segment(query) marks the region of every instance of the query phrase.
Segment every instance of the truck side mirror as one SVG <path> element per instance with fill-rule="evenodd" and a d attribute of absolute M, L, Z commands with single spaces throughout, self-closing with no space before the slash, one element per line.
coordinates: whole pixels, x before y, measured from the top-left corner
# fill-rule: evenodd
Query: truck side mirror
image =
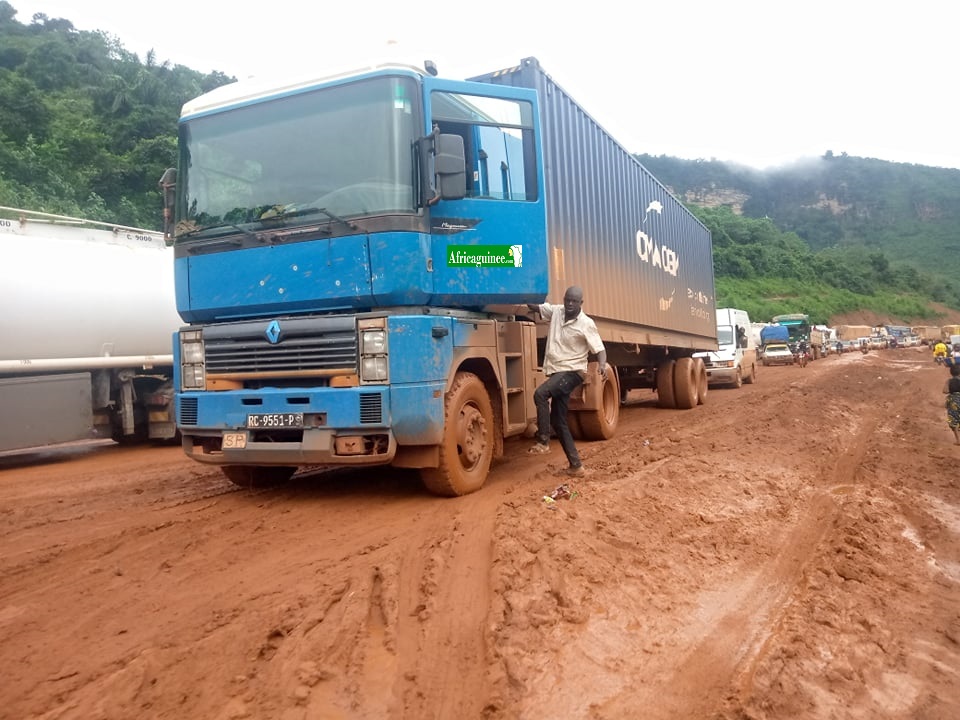
<path fill-rule="evenodd" d="M 174 236 L 176 183 L 177 179 L 177 170 L 173 168 L 168 168 L 164 172 L 159 182 L 163 197 L 163 228 L 164 238 L 167 245 L 173 244 Z"/>
<path fill-rule="evenodd" d="M 441 134 L 438 126 L 434 126 L 433 132 L 417 141 L 420 183 L 421 187 L 421 202 L 424 207 L 430 206 L 442 199 L 460 199 L 466 196 L 466 163 L 463 137 L 455 134 Z"/>
<path fill-rule="evenodd" d="M 435 155 L 435 172 L 437 180 L 437 188 L 442 199 L 460 199 L 466 196 L 466 175 L 464 143 L 462 136 L 454 134 L 441 134 L 437 136 Z"/>

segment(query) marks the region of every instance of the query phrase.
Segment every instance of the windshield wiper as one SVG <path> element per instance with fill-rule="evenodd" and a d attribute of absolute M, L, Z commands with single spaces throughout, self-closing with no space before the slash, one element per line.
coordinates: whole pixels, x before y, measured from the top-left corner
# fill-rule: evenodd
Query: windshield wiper
<path fill-rule="evenodd" d="M 352 230 L 357 230 L 359 226 L 331 212 L 325 208 L 319 208 L 315 211 L 325 215 L 332 220 L 345 225 Z"/>
<path fill-rule="evenodd" d="M 352 230 L 358 229 L 358 226 L 328 210 L 327 208 L 310 207 L 297 209 L 292 205 L 285 206 L 277 205 L 272 207 L 263 213 L 260 218 L 261 222 L 265 222 L 275 220 L 285 220 L 293 218 L 316 214 L 321 214 L 336 222 L 340 223 Z M 284 209 L 287 207 L 291 208 L 289 211 Z"/>
<path fill-rule="evenodd" d="M 294 209 L 296 205 L 288 205 L 286 206 L 276 205 L 271 207 L 259 216 L 259 222 L 264 222 L 276 220 L 285 220 L 315 214 L 323 211 L 319 208 L 313 207 Z M 289 211 L 285 208 L 291 208 Z"/>
<path fill-rule="evenodd" d="M 176 241 L 193 238 L 197 238 L 206 233 L 212 231 L 228 229 L 233 229 L 256 240 L 260 239 L 258 235 L 252 231 L 233 223 L 224 223 L 200 228 L 179 234 L 174 237 Z M 222 234 L 217 236 L 219 238 Z"/>

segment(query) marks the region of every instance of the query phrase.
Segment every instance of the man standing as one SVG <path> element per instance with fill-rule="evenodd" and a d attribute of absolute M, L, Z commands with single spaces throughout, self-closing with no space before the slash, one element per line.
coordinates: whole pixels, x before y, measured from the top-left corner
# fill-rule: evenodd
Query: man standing
<path fill-rule="evenodd" d="M 527 451 L 532 454 L 548 453 L 551 424 L 555 431 L 569 463 L 566 473 L 572 476 L 583 476 L 585 472 L 567 422 L 567 416 L 570 394 L 583 382 L 587 369 L 589 352 L 597 355 L 600 376 L 606 375 L 606 351 L 593 320 L 582 312 L 583 290 L 574 285 L 566 290 L 562 305 L 527 305 L 532 312 L 539 312 L 542 318 L 550 322 L 546 345 L 543 371 L 547 379 L 533 394 L 537 411 L 537 442 Z"/>

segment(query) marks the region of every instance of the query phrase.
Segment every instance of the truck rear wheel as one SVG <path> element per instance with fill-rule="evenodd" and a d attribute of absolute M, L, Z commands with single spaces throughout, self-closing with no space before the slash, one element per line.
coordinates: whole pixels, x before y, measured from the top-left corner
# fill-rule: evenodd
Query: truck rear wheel
<path fill-rule="evenodd" d="M 493 456 L 494 444 L 492 435 L 494 428 L 492 405 L 485 387 L 480 379 L 471 372 L 457 373 L 449 390 L 445 396 L 444 431 L 439 453 L 439 467 L 421 469 L 421 479 L 427 490 L 434 494 L 451 497 L 464 495 L 478 490 L 484 484 Z"/>
<path fill-rule="evenodd" d="M 674 378 L 676 361 L 672 359 L 668 359 L 659 365 L 657 369 L 656 378 L 658 401 L 659 408 L 676 408 L 676 401 L 674 391 Z"/>
<path fill-rule="evenodd" d="M 699 396 L 698 387 L 699 379 L 697 375 L 694 359 L 690 356 L 677 359 L 674 371 L 674 393 L 677 409 L 691 409 L 698 404 Z"/>
<path fill-rule="evenodd" d="M 704 404 L 705 402 L 709 386 L 708 380 L 708 376 L 705 364 L 702 358 L 695 358 L 695 368 L 698 380 L 698 404 Z"/>
<path fill-rule="evenodd" d="M 586 439 L 580 421 L 580 412 L 574 411 L 570 411 L 567 416 L 568 426 L 571 432 L 572 437 L 576 440 L 582 440 Z"/>
<path fill-rule="evenodd" d="M 611 438 L 615 433 L 619 418 L 620 402 L 620 394 L 619 383 L 616 369 L 612 366 L 608 366 L 607 374 L 602 381 L 601 396 L 601 407 L 595 411 L 579 412 L 579 420 L 584 440 L 602 440 Z"/>
<path fill-rule="evenodd" d="M 296 471 L 296 467 L 276 466 L 250 466 L 234 465 L 234 466 L 221 466 L 222 473 L 232 482 L 240 487 L 251 488 L 259 488 L 275 486 L 288 481 Z"/>

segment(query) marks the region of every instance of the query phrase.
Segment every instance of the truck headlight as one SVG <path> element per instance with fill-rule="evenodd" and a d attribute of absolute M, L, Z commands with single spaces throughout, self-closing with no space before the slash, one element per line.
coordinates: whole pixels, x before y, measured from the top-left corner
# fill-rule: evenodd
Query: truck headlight
<path fill-rule="evenodd" d="M 361 366 L 361 379 L 366 382 L 377 381 L 383 381 L 387 379 L 387 358 L 383 356 L 362 357 Z"/>
<path fill-rule="evenodd" d="M 380 355 L 386 352 L 386 330 L 369 330 L 362 333 L 362 355 Z"/>
<path fill-rule="evenodd" d="M 195 330 L 181 332 L 180 340 L 181 389 L 185 390 L 192 389 L 203 389 L 205 385 L 205 357 L 202 331 Z"/>
<path fill-rule="evenodd" d="M 389 381 L 388 348 L 388 332 L 386 326 L 386 319 L 381 317 L 359 319 L 358 323 L 360 358 L 360 383 L 383 383 Z"/>

